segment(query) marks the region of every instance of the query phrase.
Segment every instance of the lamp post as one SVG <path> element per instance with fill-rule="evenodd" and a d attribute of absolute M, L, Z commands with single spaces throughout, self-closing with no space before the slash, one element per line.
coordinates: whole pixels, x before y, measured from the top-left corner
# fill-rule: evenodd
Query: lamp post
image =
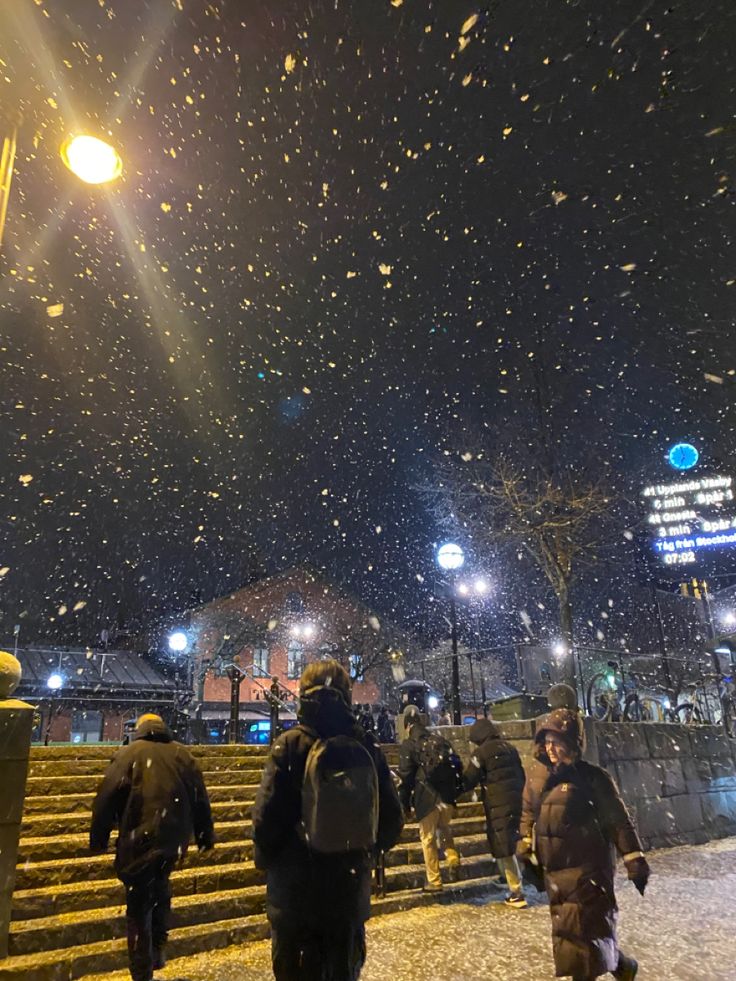
<path fill-rule="evenodd" d="M 49 714 L 44 736 L 44 745 L 48 746 L 50 738 L 50 734 L 54 715 L 54 695 L 61 692 L 64 683 L 64 679 L 61 670 L 62 655 L 60 652 L 58 669 L 49 675 L 46 684 L 50 694 L 49 701 Z M 60 695 L 57 707 L 57 712 L 60 707 Z"/>
<path fill-rule="evenodd" d="M 453 715 L 453 722 L 456 726 L 461 724 L 461 710 L 457 632 L 457 617 L 455 591 L 452 583 L 450 591 L 451 611 L 452 674 L 451 685 L 451 695 Z M 454 543 L 445 543 L 437 549 L 436 560 L 442 570 L 449 573 L 454 573 L 464 565 L 464 553 L 461 547 Z"/>
<path fill-rule="evenodd" d="M 480 575 L 471 582 L 462 582 L 458 584 L 457 590 L 460 595 L 467 598 L 471 601 L 476 598 L 479 602 L 490 590 L 490 583 Z M 477 653 L 480 675 L 481 695 L 483 716 L 487 718 L 485 679 L 482 664 L 481 634 L 480 627 L 480 615 L 479 608 L 475 609 L 475 626 Z M 473 690 L 474 710 L 477 719 L 475 684 L 472 663 L 472 656 L 469 656 L 469 660 L 471 676 L 471 683 Z"/>
<path fill-rule="evenodd" d="M 12 115 L 1 120 L 5 123 L 6 131 L 2 140 L 2 147 L 0 151 L 0 246 L 2 246 L 3 235 L 8 206 L 17 145 L 17 133 L 20 120 L 19 115 Z"/>

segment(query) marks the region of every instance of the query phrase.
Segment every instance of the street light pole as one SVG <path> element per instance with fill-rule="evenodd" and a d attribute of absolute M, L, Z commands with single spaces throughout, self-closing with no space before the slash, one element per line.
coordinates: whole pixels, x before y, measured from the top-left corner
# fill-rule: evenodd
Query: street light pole
<path fill-rule="evenodd" d="M 449 579 L 451 610 L 451 635 L 452 651 L 451 698 L 453 710 L 453 721 L 455 725 L 461 725 L 461 710 L 457 631 L 457 616 L 455 594 L 455 574 L 463 565 L 465 558 L 462 548 L 456 544 L 449 542 L 440 546 L 436 554 L 436 560 L 441 569 L 450 574 Z"/>
<path fill-rule="evenodd" d="M 462 722 L 461 713 L 460 685 L 457 632 L 457 615 L 454 591 L 451 595 L 451 631 L 452 653 L 452 691 L 453 723 L 460 726 Z"/>
<path fill-rule="evenodd" d="M 17 117 L 4 119 L 10 130 L 4 135 L 0 155 L 0 248 L 2 245 L 11 186 L 14 169 L 14 164 L 17 146 L 17 135 L 19 119 Z"/>

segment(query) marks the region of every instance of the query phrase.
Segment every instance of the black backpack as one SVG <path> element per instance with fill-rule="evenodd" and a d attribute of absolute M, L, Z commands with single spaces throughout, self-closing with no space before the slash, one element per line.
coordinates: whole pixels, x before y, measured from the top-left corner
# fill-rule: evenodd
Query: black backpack
<path fill-rule="evenodd" d="M 376 845 L 379 811 L 378 775 L 373 758 L 367 747 L 350 735 L 338 735 L 325 739 L 317 738 L 311 746 L 306 760 L 301 795 L 301 836 L 312 851 L 327 854 L 333 854 L 357 850 L 372 850 Z"/>
<path fill-rule="evenodd" d="M 430 732 L 421 742 L 419 750 L 420 764 L 424 772 L 426 782 L 438 793 L 444 803 L 449 804 L 455 804 L 463 789 L 463 771 L 462 762 L 447 739 L 436 732 Z"/>

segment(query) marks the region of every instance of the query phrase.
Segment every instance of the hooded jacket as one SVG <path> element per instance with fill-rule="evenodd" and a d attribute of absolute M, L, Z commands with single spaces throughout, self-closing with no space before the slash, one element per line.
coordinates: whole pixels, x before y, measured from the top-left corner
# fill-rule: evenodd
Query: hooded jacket
<path fill-rule="evenodd" d="M 495 725 L 489 719 L 479 719 L 470 727 L 469 740 L 477 745 L 464 772 L 464 790 L 473 790 L 479 783 L 482 788 L 487 835 L 492 854 L 496 858 L 505 858 L 514 855 L 518 838 L 525 776 L 520 757 L 515 747 L 503 739 Z"/>
<path fill-rule="evenodd" d="M 298 832 L 301 816 L 301 794 L 307 755 L 317 736 L 324 739 L 339 735 L 349 735 L 365 746 L 373 758 L 378 778 L 379 806 L 377 849 L 387 851 L 398 841 L 403 825 L 402 812 L 388 765 L 373 734 L 364 730 L 356 721 L 347 703 L 335 690 L 323 689 L 301 698 L 298 714 L 299 724 L 281 735 L 274 743 L 265 768 L 253 811 L 253 831 L 256 866 L 267 872 L 267 909 L 269 920 L 275 928 L 284 922 L 322 928 L 327 920 L 363 923 L 370 916 L 370 899 L 372 856 L 365 852 L 352 851 L 333 855 L 318 854 L 309 850 Z"/>
<path fill-rule="evenodd" d="M 555 732 L 573 747 L 580 745 L 578 713 L 559 708 L 543 720 L 535 738 L 535 755 L 547 770 L 547 777 L 540 791 L 536 821 L 536 853 L 544 871 L 552 918 L 553 950 L 557 976 L 596 977 L 615 970 L 619 955 L 616 931 L 618 914 L 614 885 L 616 851 L 629 860 L 643 854 L 641 843 L 613 779 L 602 768 L 578 759 L 572 764 L 553 767 L 545 751 L 544 740 L 547 731 Z"/>
<path fill-rule="evenodd" d="M 409 717 L 409 736 L 400 744 L 398 774 L 400 778 L 399 795 L 404 812 L 408 813 L 413 806 L 418 821 L 422 820 L 443 802 L 440 794 L 426 779 L 421 759 L 422 744 L 430 736 L 424 721 L 427 716 L 416 714 Z"/>
<path fill-rule="evenodd" d="M 215 841 L 209 800 L 200 769 L 188 749 L 174 740 L 168 727 L 162 721 L 149 721 L 136 731 L 130 744 L 120 749 L 112 760 L 94 800 L 90 836 L 90 849 L 103 852 L 107 847 L 113 826 L 118 826 L 115 867 L 120 878 L 134 876 L 160 862 L 183 856 L 193 835 L 199 848 L 211 848 Z"/>

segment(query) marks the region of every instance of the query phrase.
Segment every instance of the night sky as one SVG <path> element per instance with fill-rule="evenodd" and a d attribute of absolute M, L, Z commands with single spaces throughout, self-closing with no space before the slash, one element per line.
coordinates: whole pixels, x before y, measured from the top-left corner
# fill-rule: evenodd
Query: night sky
<path fill-rule="evenodd" d="M 3 5 L 0 35 L 0 105 L 24 113 L 0 270 L 1 446 L 0 640 L 20 621 L 25 637 L 91 641 L 102 626 L 170 611 L 227 591 L 252 576 L 308 560 L 402 623 L 423 625 L 438 528 L 419 491 L 444 450 L 459 451 L 466 426 L 485 426 L 506 439 L 528 426 L 533 365 L 544 372 L 552 397 L 556 453 L 574 466 L 582 458 L 634 486 L 651 479 L 670 440 L 691 437 L 722 463 L 736 463 L 733 441 L 735 259 L 733 173 L 736 157 L 736 7 L 731 0 L 501 0 L 485 4 L 383 0 L 261 3 L 249 0 L 14 0 Z M 104 189 L 83 185 L 64 168 L 57 151 L 64 136 L 81 131 L 108 137 L 124 156 L 124 178 Z"/>

